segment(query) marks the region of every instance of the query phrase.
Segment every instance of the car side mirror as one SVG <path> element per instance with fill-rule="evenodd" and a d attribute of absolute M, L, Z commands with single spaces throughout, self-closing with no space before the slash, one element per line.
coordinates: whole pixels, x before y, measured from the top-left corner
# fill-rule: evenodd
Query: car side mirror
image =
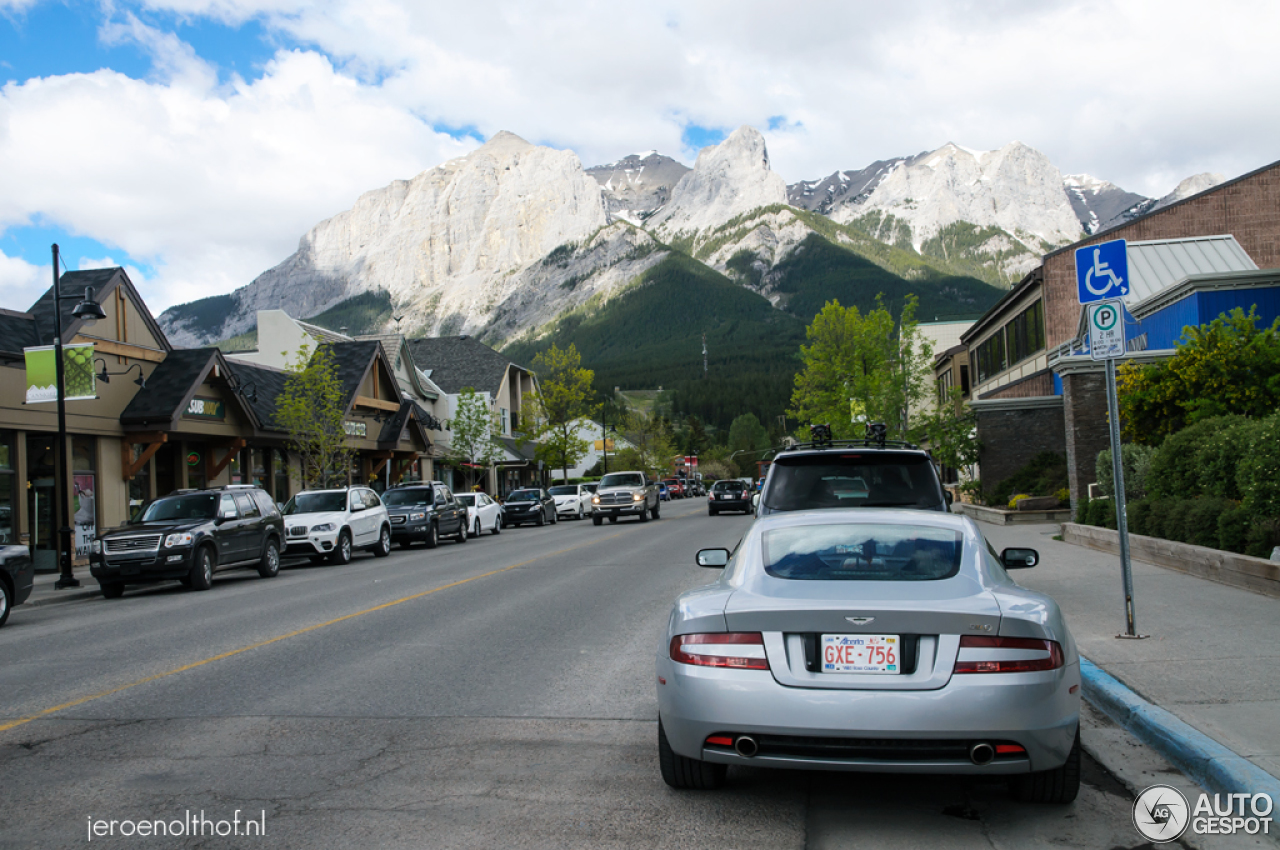
<path fill-rule="evenodd" d="M 366 506 L 361 502 L 358 502 L 351 505 L 351 512 L 357 512 L 366 510 Z"/>
<path fill-rule="evenodd" d="M 1026 548 L 1005 548 L 1001 554 L 1001 561 L 1006 569 L 1032 568 L 1039 562 L 1039 556 L 1037 550 Z"/>
<path fill-rule="evenodd" d="M 953 496 L 950 490 L 944 490 L 944 500 L 946 505 L 949 510 L 953 504 Z"/>
<path fill-rule="evenodd" d="M 710 548 L 699 550 L 696 557 L 696 562 L 698 566 L 710 568 L 722 568 L 727 565 L 730 557 L 729 550 L 722 548 Z"/>

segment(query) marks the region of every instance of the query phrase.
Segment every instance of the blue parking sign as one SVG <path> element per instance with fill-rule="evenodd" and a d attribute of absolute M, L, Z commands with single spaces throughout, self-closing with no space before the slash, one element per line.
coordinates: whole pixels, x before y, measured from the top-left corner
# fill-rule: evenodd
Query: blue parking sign
<path fill-rule="evenodd" d="M 1126 240 L 1120 239 L 1076 249 L 1075 254 L 1079 303 L 1084 304 L 1110 298 L 1118 298 L 1128 293 L 1130 287 L 1127 263 Z"/>

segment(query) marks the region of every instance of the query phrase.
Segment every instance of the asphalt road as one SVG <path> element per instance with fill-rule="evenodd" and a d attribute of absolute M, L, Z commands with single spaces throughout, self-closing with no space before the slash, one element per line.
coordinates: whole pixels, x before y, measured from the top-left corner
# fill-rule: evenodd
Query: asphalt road
<path fill-rule="evenodd" d="M 1072 807 L 1033 806 L 1011 802 L 1002 783 L 952 779 L 733 769 L 727 789 L 708 793 L 674 792 L 662 783 L 657 766 L 653 656 L 674 595 L 714 577 L 691 563 L 696 548 L 735 544 L 751 520 L 740 515 L 709 517 L 702 499 L 668 503 L 659 522 L 568 523 L 393 553 L 387 560 L 362 554 L 348 567 L 293 566 L 269 581 L 245 571 L 218 576 L 211 591 L 196 594 L 174 585 L 130 590 L 122 600 L 91 600 L 16 611 L 0 637 L 0 848 L 108 846 L 316 848 L 417 847 L 685 848 L 974 847 L 1133 847 L 1142 844 L 1129 821 L 1131 798 L 1111 776 L 1088 759 L 1081 797 Z M 206 833 L 237 817 L 266 823 L 263 837 L 90 837 L 91 821 L 166 821 L 180 830 L 187 813 L 203 813 Z"/>

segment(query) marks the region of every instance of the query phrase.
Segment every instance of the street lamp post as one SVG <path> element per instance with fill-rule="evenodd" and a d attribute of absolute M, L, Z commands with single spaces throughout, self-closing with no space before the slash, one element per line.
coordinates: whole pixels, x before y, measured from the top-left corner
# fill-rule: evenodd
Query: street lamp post
<path fill-rule="evenodd" d="M 58 431 L 56 449 L 58 485 L 61 489 L 61 497 L 57 500 L 61 523 L 58 532 L 58 547 L 60 567 L 60 575 L 54 586 L 57 590 L 81 585 L 73 573 L 73 557 L 72 496 L 68 473 L 66 417 L 61 308 L 59 247 L 55 242 L 52 246 L 54 318 L 55 339 L 54 344 Z M 73 310 L 73 316 L 87 324 L 106 318 L 105 313 L 91 296 L 91 290 L 86 288 L 85 297 Z"/>
<path fill-rule="evenodd" d="M 603 473 L 608 475 L 608 433 L 612 433 L 616 434 L 616 426 L 613 426 L 606 434 L 606 425 L 604 417 L 602 412 L 601 428 L 602 438 L 601 442 L 603 454 Z"/>

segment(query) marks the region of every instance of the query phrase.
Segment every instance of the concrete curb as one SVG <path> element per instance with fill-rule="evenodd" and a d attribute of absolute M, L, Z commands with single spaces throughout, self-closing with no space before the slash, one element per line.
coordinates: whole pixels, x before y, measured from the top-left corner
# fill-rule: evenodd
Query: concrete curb
<path fill-rule="evenodd" d="M 1280 800 L 1280 780 L 1178 718 L 1170 712 L 1146 701 L 1102 669 L 1082 656 L 1080 662 L 1084 697 L 1093 705 L 1140 740 L 1156 751 L 1198 784 L 1214 793 L 1266 793 L 1274 800 Z"/>
<path fill-rule="evenodd" d="M 29 599 L 16 608 L 31 608 L 101 597 L 101 592 L 95 581 L 93 589 L 67 589 L 60 591 L 54 591 L 54 596 L 42 596 L 36 599 Z"/>

